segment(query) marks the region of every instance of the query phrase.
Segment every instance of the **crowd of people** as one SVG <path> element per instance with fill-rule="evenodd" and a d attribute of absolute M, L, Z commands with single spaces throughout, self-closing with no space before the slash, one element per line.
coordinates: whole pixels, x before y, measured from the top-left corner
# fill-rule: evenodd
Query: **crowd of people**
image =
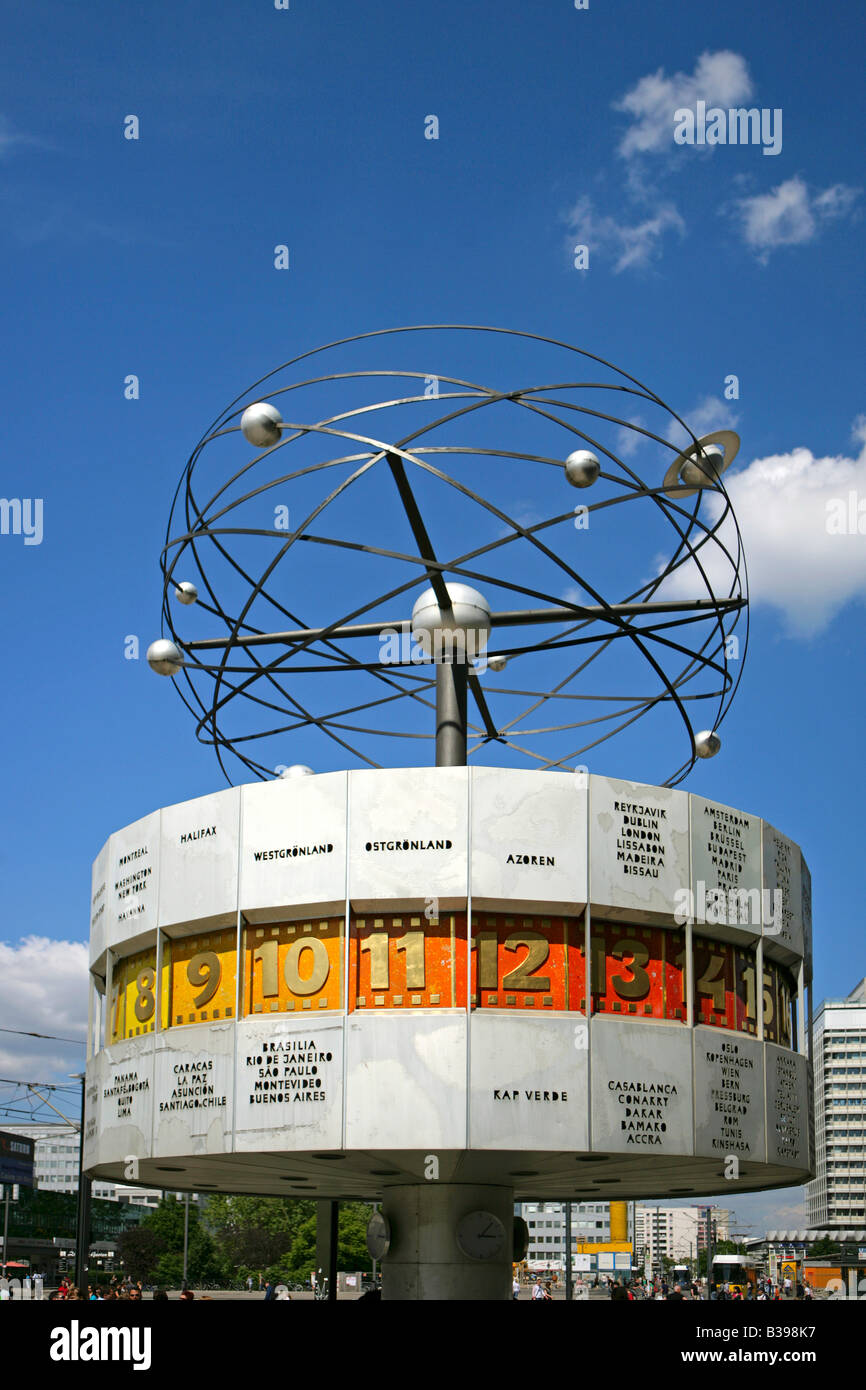
<path fill-rule="evenodd" d="M 136 1302 L 143 1299 L 145 1290 L 141 1281 L 134 1282 L 129 1278 L 120 1278 L 113 1276 L 107 1284 L 88 1285 L 85 1293 L 67 1278 L 63 1278 L 58 1288 L 48 1296 L 51 1301 L 125 1301 Z M 168 1301 L 169 1295 L 165 1288 L 157 1288 L 152 1291 L 152 1301 Z M 196 1296 L 193 1290 L 183 1289 L 180 1293 L 180 1301 L 193 1301 Z M 209 1295 L 199 1295 L 203 1299 L 207 1299 Z"/>
<path fill-rule="evenodd" d="M 579 1278 L 573 1284 L 573 1297 L 577 1300 L 606 1295 L 613 1301 L 778 1301 L 790 1299 L 810 1301 L 813 1297 L 812 1287 L 799 1281 L 794 1284 L 789 1277 L 777 1283 L 768 1278 L 744 1286 L 729 1284 L 708 1285 L 707 1280 L 684 1282 L 669 1282 L 666 1278 L 623 1280 L 595 1276 L 590 1282 Z M 533 1301 L 549 1301 L 553 1299 L 553 1279 L 539 1276 L 532 1283 L 530 1296 Z M 520 1296 L 521 1286 L 519 1277 L 515 1276 L 512 1287 L 512 1295 L 515 1300 Z"/>

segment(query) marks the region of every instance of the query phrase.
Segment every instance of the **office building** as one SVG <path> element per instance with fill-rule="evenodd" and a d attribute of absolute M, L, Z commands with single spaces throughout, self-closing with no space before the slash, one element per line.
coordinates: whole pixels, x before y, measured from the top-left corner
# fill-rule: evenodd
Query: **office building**
<path fill-rule="evenodd" d="M 816 1136 L 816 1177 L 806 1187 L 807 1221 L 810 1228 L 861 1227 L 866 1223 L 866 977 L 843 999 L 825 999 L 813 1020 L 814 1105 Z"/>

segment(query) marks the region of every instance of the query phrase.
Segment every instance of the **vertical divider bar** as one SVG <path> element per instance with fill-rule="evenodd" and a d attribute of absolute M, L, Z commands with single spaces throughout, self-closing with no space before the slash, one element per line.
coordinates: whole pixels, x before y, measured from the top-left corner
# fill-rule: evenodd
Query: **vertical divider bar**
<path fill-rule="evenodd" d="M 88 1016 L 86 1042 L 86 1062 L 92 1058 L 93 1053 L 95 1005 L 94 997 L 96 990 L 94 976 L 89 969 L 88 974 Z M 4 1247 L 4 1261 L 6 1258 L 6 1252 Z"/>
<path fill-rule="evenodd" d="M 163 1017 L 162 999 L 163 991 L 162 986 L 163 940 L 164 935 L 162 929 L 157 926 L 155 966 L 155 1001 L 154 1034 L 162 1031 L 165 1025 Z"/>
<path fill-rule="evenodd" d="M 345 803 L 344 870 L 345 902 L 344 907 L 344 935 L 342 971 L 343 975 L 341 1000 L 343 1015 L 342 1045 L 341 1110 L 341 1124 L 340 1139 L 341 1149 L 345 1150 L 347 1142 L 347 1091 L 348 1039 L 350 1016 L 350 943 L 351 921 L 350 886 L 351 826 L 351 772 L 347 770 L 345 774 Z"/>
<path fill-rule="evenodd" d="M 799 963 L 797 975 L 797 1016 L 798 1038 L 798 1050 L 804 1056 L 808 1055 L 806 1036 L 806 1019 L 805 1010 L 806 1002 L 805 979 L 805 959 L 801 957 Z"/>
<path fill-rule="evenodd" d="M 238 1029 L 242 1015 L 241 1011 L 243 1002 L 245 961 L 244 948 L 244 919 L 242 913 L 242 887 L 244 832 L 244 788 L 238 790 L 238 830 L 236 868 L 236 937 L 235 941 L 236 963 L 236 982 L 234 1020 L 232 1031 L 233 1044 L 232 1055 L 232 1101 L 231 1124 L 231 1152 L 236 1152 L 236 1114 L 238 1083 Z"/>
<path fill-rule="evenodd" d="M 695 885 L 692 878 L 692 864 L 693 860 L 691 798 L 691 794 L 686 794 L 688 798 L 687 831 L 687 850 L 689 901 L 693 909 L 686 922 L 685 947 L 686 1026 L 693 1031 L 691 1035 L 693 1042 L 695 1025 L 694 1008 L 694 968 L 693 945 L 693 929 L 695 897 L 694 891 Z M 692 1064 L 694 1077 L 694 1049 L 692 1049 Z M 693 1086 L 693 1109 L 694 1107 L 694 1084 Z"/>
<path fill-rule="evenodd" d="M 247 923 L 238 904 L 236 926 L 236 987 L 235 1014 L 233 1032 L 234 1041 L 232 1091 L 232 1122 L 231 1151 L 236 1153 L 237 1103 L 239 1065 L 238 1060 L 238 1029 L 242 1015 L 241 1011 L 244 999 L 245 987 L 245 965 L 244 932 Z M 240 893 L 240 880 L 237 887 Z"/>
<path fill-rule="evenodd" d="M 590 773 L 581 773 L 586 779 L 584 804 L 585 812 L 585 838 L 584 847 L 586 870 L 586 897 L 584 939 L 585 962 L 584 979 L 585 994 L 584 998 L 586 1037 L 587 1148 L 590 1153 L 593 1147 L 592 1124 L 592 1077 L 591 1054 L 591 1018 L 593 1010 L 592 979 L 592 904 L 591 829 L 592 779 Z"/>
<path fill-rule="evenodd" d="M 114 977 L 115 953 L 108 947 L 106 954 L 106 993 L 107 1005 L 105 1035 L 105 1047 L 110 1046 L 113 1028 L 113 1019 L 112 996 L 114 985 Z"/>
<path fill-rule="evenodd" d="M 467 1149 L 471 1146 L 471 1042 L 473 1013 L 471 1003 L 472 947 L 472 850 L 473 780 L 472 771 L 467 765 L 466 776 L 467 837 L 466 882 L 466 1003 L 465 1007 L 466 1027 L 465 1120 L 465 1142 Z M 456 972 L 456 958 L 452 969 Z M 480 988 L 477 994 L 480 1000 Z"/>
<path fill-rule="evenodd" d="M 763 936 L 758 938 L 756 950 L 755 985 L 755 1000 L 757 1031 L 758 1040 L 764 1042 L 764 971 L 763 948 Z"/>
<path fill-rule="evenodd" d="M 695 996 L 694 983 L 694 933 L 693 922 L 691 917 L 685 922 L 685 970 L 684 987 L 686 998 L 686 1023 L 689 1028 L 694 1029 L 695 1024 L 694 1013 L 694 1000 Z"/>

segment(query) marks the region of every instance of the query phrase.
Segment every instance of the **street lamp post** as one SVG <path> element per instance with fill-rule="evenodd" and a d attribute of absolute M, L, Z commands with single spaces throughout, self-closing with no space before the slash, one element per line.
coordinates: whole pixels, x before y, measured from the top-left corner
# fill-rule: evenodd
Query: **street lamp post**
<path fill-rule="evenodd" d="M 184 1195 L 184 1234 L 183 1257 L 183 1266 L 182 1287 L 185 1291 L 188 1286 L 188 1255 L 189 1233 L 189 1199 L 190 1195 L 187 1191 Z"/>
<path fill-rule="evenodd" d="M 9 1209 L 11 1186 L 8 1182 L 5 1186 L 4 1209 L 3 1261 L 2 1266 L 4 1279 L 6 1277 L 8 1257 L 8 1241 Z"/>
<path fill-rule="evenodd" d="M 87 1298 L 87 1287 L 89 1263 L 90 1226 L 91 1210 L 91 1179 L 85 1175 L 84 1168 L 85 1105 L 86 1091 L 84 1074 L 73 1074 L 73 1078 L 81 1081 L 81 1102 L 79 1136 L 79 1167 L 76 1235 L 76 1258 L 75 1273 L 76 1285 L 82 1298 Z"/>

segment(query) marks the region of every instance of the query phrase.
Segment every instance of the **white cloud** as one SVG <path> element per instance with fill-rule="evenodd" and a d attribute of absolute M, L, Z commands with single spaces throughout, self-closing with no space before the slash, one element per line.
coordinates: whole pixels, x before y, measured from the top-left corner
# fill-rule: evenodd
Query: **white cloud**
<path fill-rule="evenodd" d="M 683 419 L 697 438 L 703 438 L 706 434 L 723 429 L 735 429 L 739 417 L 734 411 L 730 403 L 720 398 L 707 395 L 700 400 L 694 408 L 683 414 Z M 680 449 L 686 448 L 692 441 L 691 434 L 674 420 L 667 434 L 668 439 Z"/>
<path fill-rule="evenodd" d="M 866 599 L 866 416 L 859 416 L 852 433 L 860 448 L 855 458 L 838 455 L 816 457 L 806 446 L 758 459 L 742 471 L 724 476 L 742 535 L 752 604 L 774 606 L 782 615 L 791 636 L 814 637 L 848 602 Z M 707 591 L 694 566 L 684 565 L 664 586 L 665 596 L 704 597 Z M 717 592 L 729 582 L 730 567 L 716 547 L 704 546 L 700 556 Z M 846 529 L 841 535 L 828 528 L 828 518 L 838 512 Z M 736 546 L 732 531 L 725 522 L 720 533 L 729 548 Z M 717 517 L 720 504 L 709 497 L 710 515 Z M 859 503 L 863 532 L 856 530 Z M 846 523 L 853 514 L 854 529 Z"/>
<path fill-rule="evenodd" d="M 599 251 L 614 258 L 614 271 L 619 274 L 622 270 L 646 267 L 660 252 L 665 232 L 675 230 L 683 236 L 686 224 L 672 203 L 659 204 L 651 215 L 632 225 L 618 222 L 612 217 L 598 215 L 590 198 L 584 197 L 578 201 L 566 218 L 573 238 L 589 247 L 591 268 L 593 254 Z"/>
<path fill-rule="evenodd" d="M 619 145 L 619 153 L 627 159 L 639 155 L 673 150 L 674 114 L 679 108 L 692 107 L 700 98 L 709 106 L 732 107 L 751 97 L 753 87 L 746 62 L 739 54 L 724 50 L 713 53 L 705 52 L 698 59 L 692 74 L 678 72 L 669 77 L 661 69 L 640 79 L 613 107 L 631 117 L 634 123 L 628 130 Z"/>
<path fill-rule="evenodd" d="M 88 950 L 84 943 L 53 940 L 45 937 L 29 936 L 14 944 L 0 942 L 0 1019 L 3 1027 L 85 1040 L 88 1002 Z M 14 1080 L 66 1080 L 69 1072 L 83 1069 L 85 1050 L 80 1046 L 46 1042 L 3 1032 L 0 1036 L 0 1074 Z"/>
<path fill-rule="evenodd" d="M 838 183 L 815 195 L 810 194 L 809 188 L 798 175 L 778 185 L 769 193 L 739 200 L 738 205 L 744 239 L 765 263 L 771 250 L 781 246 L 807 244 L 817 236 L 822 222 L 846 216 L 850 213 L 859 195 L 859 190 Z"/>
<path fill-rule="evenodd" d="M 635 454 L 641 445 L 646 442 L 646 438 L 635 429 L 630 429 L 622 426 L 617 429 L 615 439 L 614 450 L 621 459 L 629 459 Z M 637 414 L 629 417 L 631 424 L 646 429 L 646 423 L 641 415 Z"/>
<path fill-rule="evenodd" d="M 5 116 L 0 115 L 0 158 L 3 158 L 19 147 L 26 146 L 41 148 L 47 148 L 46 143 L 37 137 L 13 130 Z"/>
<path fill-rule="evenodd" d="M 774 1189 L 753 1193 L 738 1193 L 724 1192 L 699 1200 L 716 1205 L 731 1212 L 730 1232 L 751 1238 L 764 1235 L 768 1230 L 806 1229 L 809 1224 L 806 1215 L 805 1188 Z M 672 1206 L 693 1206 L 694 1199 L 679 1199 L 671 1202 Z"/>

